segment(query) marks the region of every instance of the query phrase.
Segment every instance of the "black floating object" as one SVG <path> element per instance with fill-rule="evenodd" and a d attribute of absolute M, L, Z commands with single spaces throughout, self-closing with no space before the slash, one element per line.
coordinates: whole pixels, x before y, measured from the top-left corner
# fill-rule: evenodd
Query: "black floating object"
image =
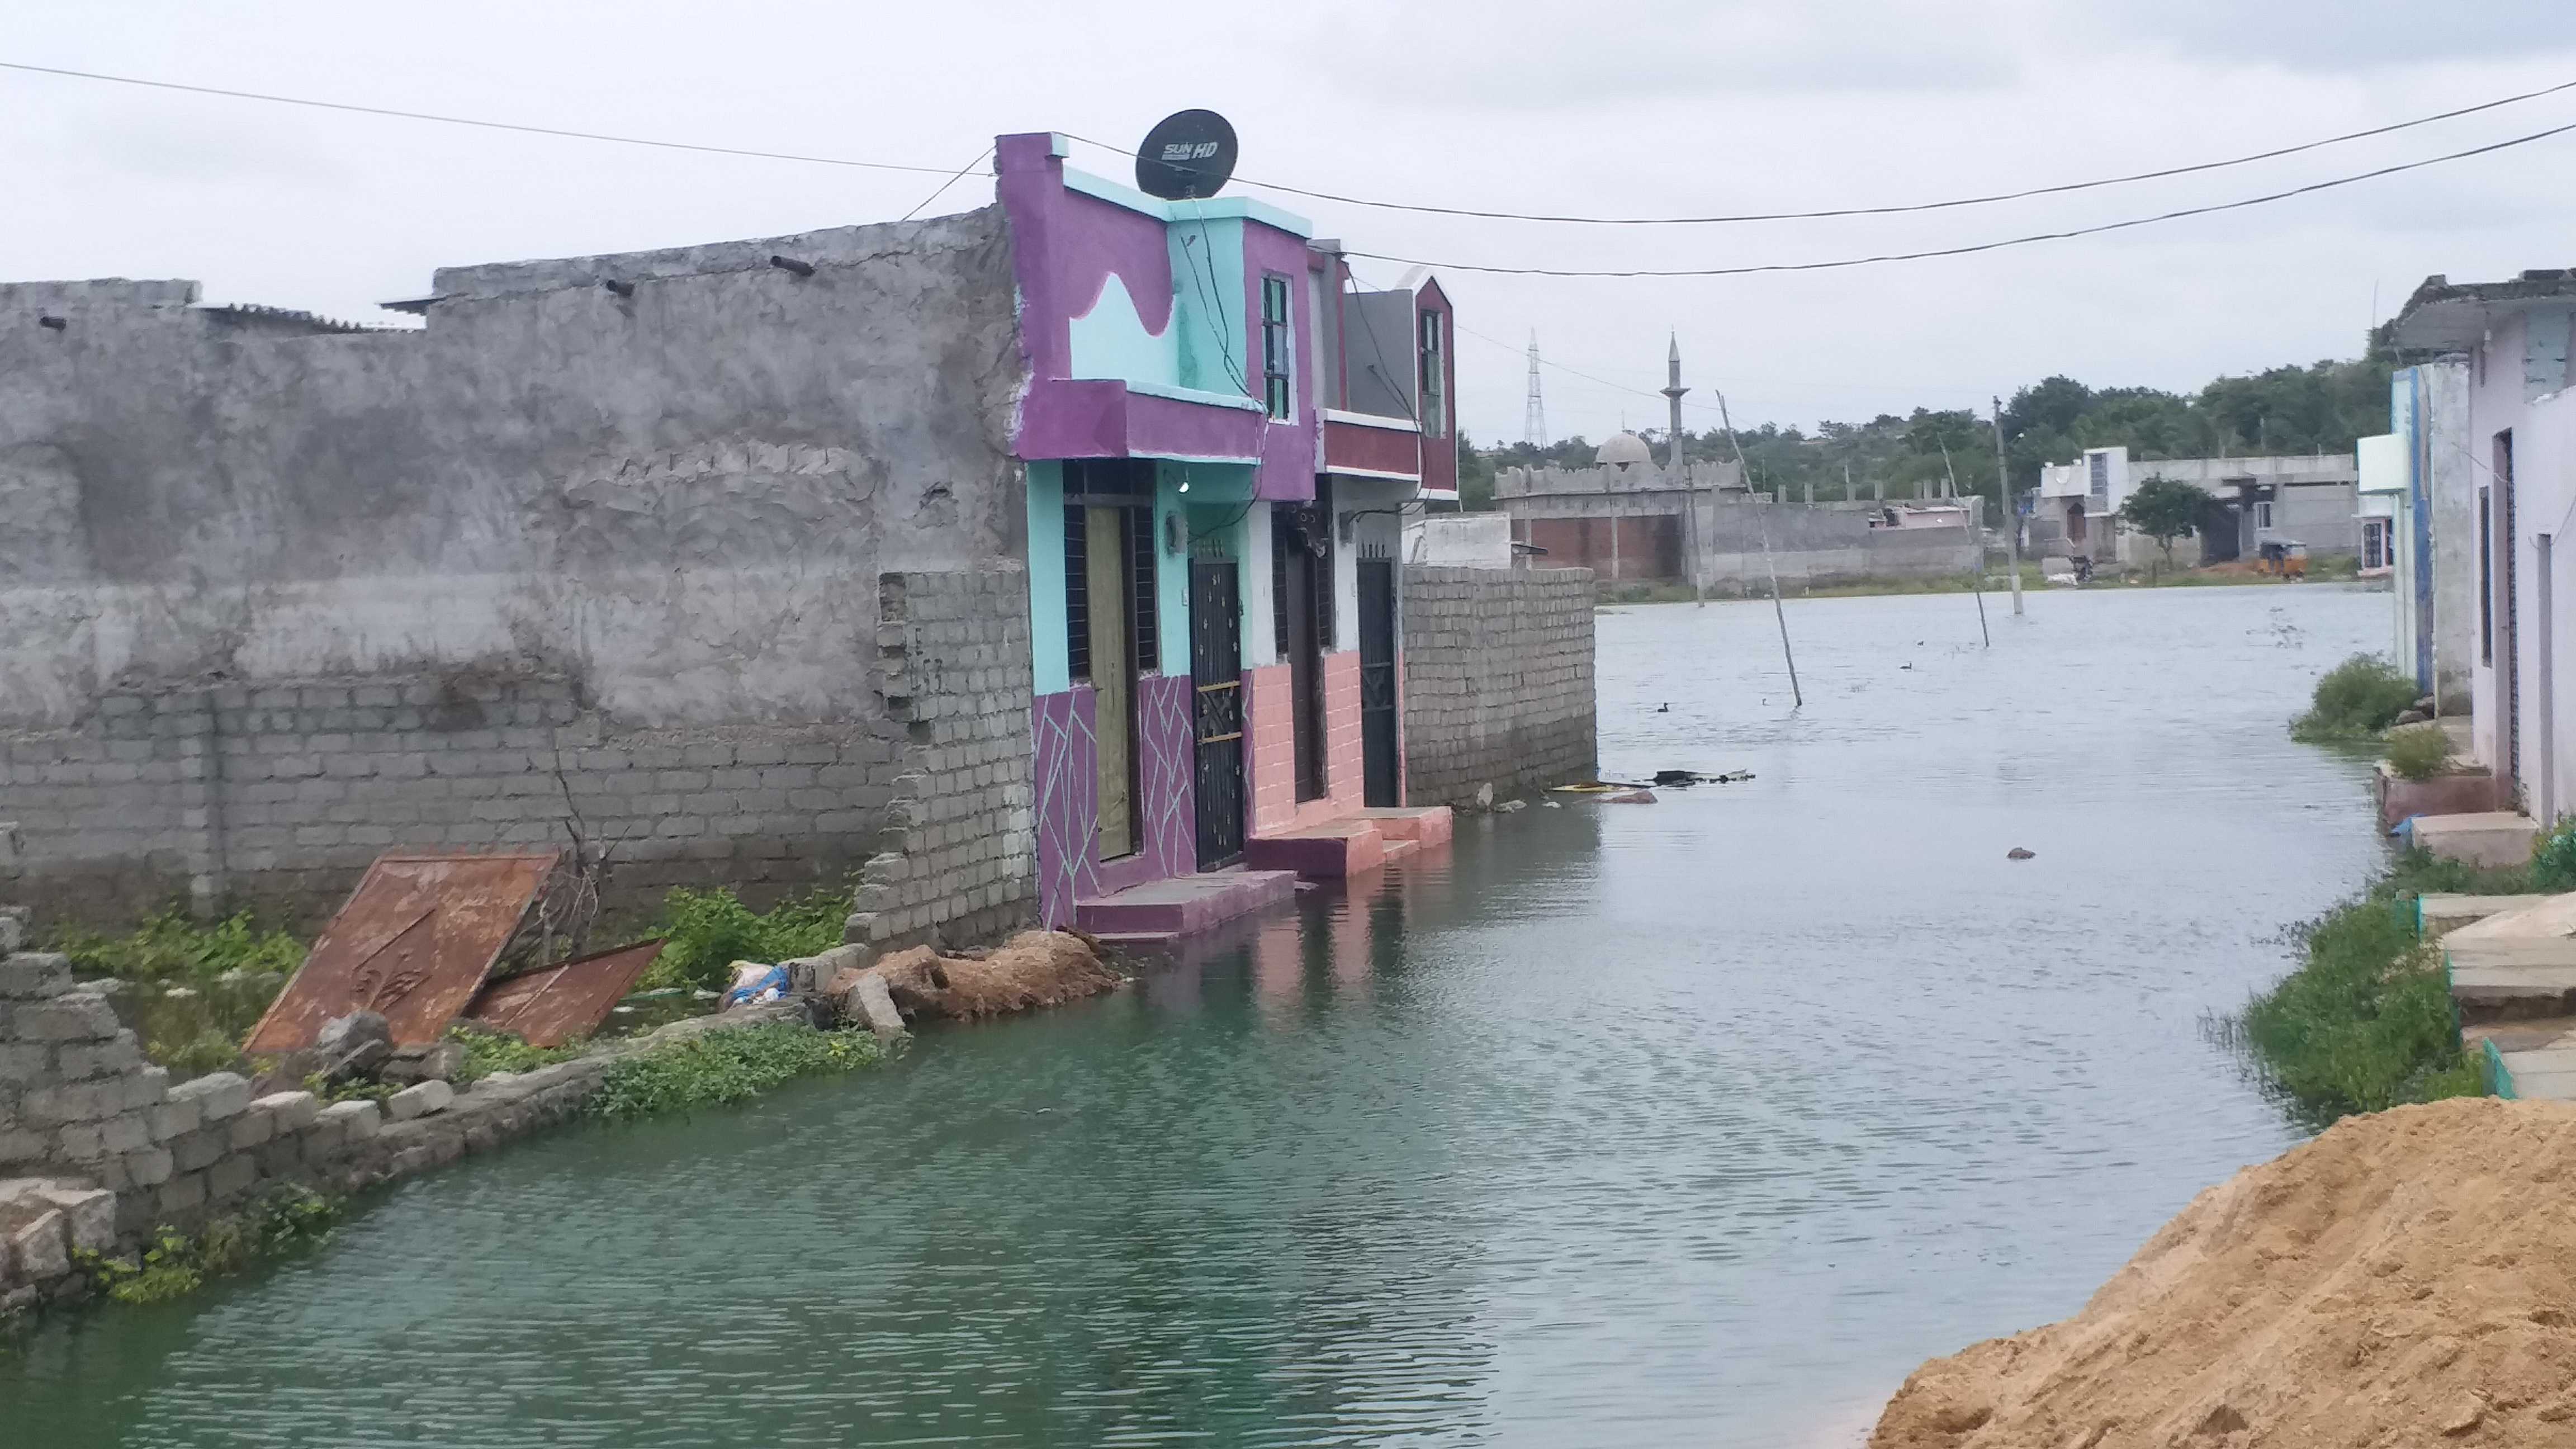
<path fill-rule="evenodd" d="M 770 265 L 789 272 L 800 277 L 811 277 L 816 270 L 812 264 L 781 255 L 772 255 L 769 259 Z"/>
<path fill-rule="evenodd" d="M 39 317 L 40 326 L 46 329 L 61 332 L 67 329 L 68 324 L 65 318 L 57 316 L 47 315 Z"/>
<path fill-rule="evenodd" d="M 2035 858 L 2035 852 L 2023 847 L 2015 847 L 2007 852 L 2007 858 L 2011 860 L 2026 860 Z"/>
<path fill-rule="evenodd" d="M 1206 198 L 1214 195 L 1230 180 L 1238 155 L 1237 137 L 1230 123 L 1220 114 L 1202 108 L 1180 111 L 1154 125 L 1137 151 L 1137 187 L 1150 195 L 1169 200 Z"/>
<path fill-rule="evenodd" d="M 631 298 L 635 293 L 634 283 L 615 279 L 604 279 L 601 284 L 611 294 L 622 299 Z"/>

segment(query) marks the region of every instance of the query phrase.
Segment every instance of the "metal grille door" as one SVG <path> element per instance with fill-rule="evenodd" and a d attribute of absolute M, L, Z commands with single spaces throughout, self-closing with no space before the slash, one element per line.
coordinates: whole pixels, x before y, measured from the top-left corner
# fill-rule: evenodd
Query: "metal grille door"
<path fill-rule="evenodd" d="M 1364 555 L 1357 563 L 1361 714 L 1366 805 L 1377 809 L 1401 804 L 1397 712 L 1399 702 L 1396 663 L 1396 608 L 1394 562 L 1390 557 Z"/>
<path fill-rule="evenodd" d="M 1191 672 L 1194 685 L 1196 848 L 1198 869 L 1211 871 L 1233 863 L 1243 854 L 1245 837 L 1244 712 L 1241 670 L 1238 564 L 1223 555 L 1199 554 L 1191 559 Z"/>

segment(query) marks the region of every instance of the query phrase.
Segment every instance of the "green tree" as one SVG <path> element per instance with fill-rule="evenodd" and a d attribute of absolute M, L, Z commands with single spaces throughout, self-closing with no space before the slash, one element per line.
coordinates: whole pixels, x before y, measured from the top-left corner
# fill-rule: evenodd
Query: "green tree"
<path fill-rule="evenodd" d="M 2131 492 L 2121 509 L 2121 517 L 2131 526 L 2155 539 L 2162 551 L 2167 567 L 2171 567 L 2173 542 L 2192 533 L 2208 496 L 2189 483 L 2152 475 Z"/>

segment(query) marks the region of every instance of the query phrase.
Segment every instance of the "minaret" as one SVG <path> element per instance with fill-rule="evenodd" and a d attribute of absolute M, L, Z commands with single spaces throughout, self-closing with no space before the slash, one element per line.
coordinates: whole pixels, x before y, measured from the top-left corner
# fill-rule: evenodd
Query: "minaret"
<path fill-rule="evenodd" d="M 1668 385 L 1661 391 L 1669 403 L 1668 466 L 1677 473 L 1683 468 L 1683 432 L 1681 410 L 1683 397 L 1688 390 L 1681 384 L 1681 362 L 1676 333 L 1672 338 L 1668 356 Z"/>
<path fill-rule="evenodd" d="M 1525 412 L 1525 440 L 1533 449 L 1544 448 L 1548 442 L 1541 386 L 1541 362 L 1538 345 L 1533 328 L 1528 349 L 1528 371 Z"/>

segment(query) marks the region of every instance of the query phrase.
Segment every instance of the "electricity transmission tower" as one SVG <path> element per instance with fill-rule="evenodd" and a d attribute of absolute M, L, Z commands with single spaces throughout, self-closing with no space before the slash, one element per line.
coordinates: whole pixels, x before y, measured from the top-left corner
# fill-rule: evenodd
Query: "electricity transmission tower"
<path fill-rule="evenodd" d="M 1528 349 L 1528 374 L 1525 416 L 1525 440 L 1532 448 L 1544 448 L 1548 442 L 1542 394 L 1541 362 L 1538 344 L 1533 330 Z"/>

